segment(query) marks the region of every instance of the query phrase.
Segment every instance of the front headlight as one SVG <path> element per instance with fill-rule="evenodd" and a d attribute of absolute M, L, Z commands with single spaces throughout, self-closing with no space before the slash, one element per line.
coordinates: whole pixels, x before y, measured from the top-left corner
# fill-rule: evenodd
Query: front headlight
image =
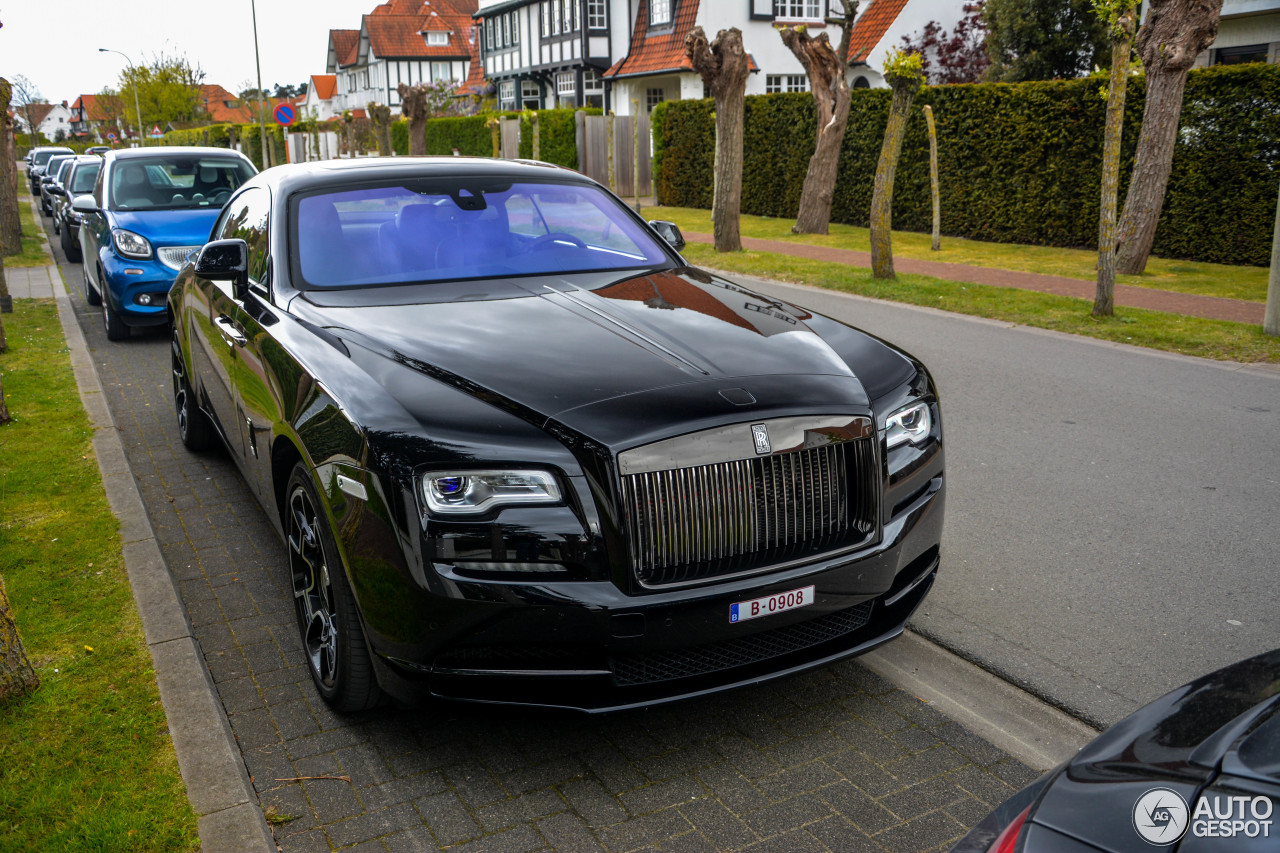
<path fill-rule="evenodd" d="M 437 514 L 477 514 L 498 506 L 506 505 L 558 503 L 561 499 L 561 492 L 554 478 L 548 471 L 483 470 L 479 471 L 431 471 L 423 476 L 422 487 L 424 499 L 430 511 Z"/>
<path fill-rule="evenodd" d="M 918 444 L 927 439 L 931 432 L 932 422 L 929 406 L 924 402 L 918 402 L 897 410 L 886 419 L 886 448 L 890 449 L 906 443 Z"/>
<path fill-rule="evenodd" d="M 127 230 L 118 229 L 113 232 L 113 240 L 116 250 L 122 255 L 130 258 L 143 259 L 151 257 L 152 251 L 150 243 L 142 236 Z"/>

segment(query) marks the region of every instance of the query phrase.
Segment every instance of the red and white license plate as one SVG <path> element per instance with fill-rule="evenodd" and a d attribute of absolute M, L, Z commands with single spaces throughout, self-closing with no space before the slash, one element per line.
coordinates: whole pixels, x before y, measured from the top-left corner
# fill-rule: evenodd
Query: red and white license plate
<path fill-rule="evenodd" d="M 815 600 L 815 587 L 811 585 L 804 588 L 778 593 L 758 599 L 730 604 L 730 622 L 734 623 L 787 611 L 813 604 Z"/>

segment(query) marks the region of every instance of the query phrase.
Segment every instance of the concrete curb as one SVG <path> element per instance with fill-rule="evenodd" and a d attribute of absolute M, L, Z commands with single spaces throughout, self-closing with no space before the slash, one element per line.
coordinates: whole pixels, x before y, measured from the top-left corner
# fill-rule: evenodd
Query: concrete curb
<path fill-rule="evenodd" d="M 158 687 L 188 798 L 198 817 L 198 830 L 203 853 L 258 851 L 272 853 L 278 849 L 248 777 L 239 749 L 188 622 L 175 585 L 164 561 L 94 367 L 70 297 L 64 287 L 56 302 L 80 396 L 94 430 L 93 444 L 108 501 L 121 526 L 124 560 L 152 659 Z"/>

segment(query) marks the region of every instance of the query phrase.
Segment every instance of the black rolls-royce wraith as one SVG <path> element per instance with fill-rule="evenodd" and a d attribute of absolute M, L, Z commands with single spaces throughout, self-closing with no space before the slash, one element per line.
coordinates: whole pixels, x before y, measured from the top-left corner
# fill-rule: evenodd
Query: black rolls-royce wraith
<path fill-rule="evenodd" d="M 398 158 L 277 167 L 250 180 L 229 200 L 203 249 L 181 271 L 171 293 L 175 406 L 182 439 L 195 450 L 221 437 L 286 541 L 303 645 L 321 696 L 341 710 L 368 708 L 387 693 L 406 701 L 429 695 L 599 711 L 644 705 L 755 682 L 864 652 L 896 636 L 932 585 L 938 566 L 945 493 L 941 422 L 933 380 L 918 360 L 862 331 L 756 293 L 684 263 L 680 233 L 671 223 L 646 223 L 602 187 L 576 173 L 543 164 L 456 158 Z"/>

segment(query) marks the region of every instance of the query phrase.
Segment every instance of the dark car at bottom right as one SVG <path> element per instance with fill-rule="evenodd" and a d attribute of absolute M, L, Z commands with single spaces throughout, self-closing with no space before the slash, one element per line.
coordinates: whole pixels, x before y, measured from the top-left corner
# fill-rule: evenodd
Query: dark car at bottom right
<path fill-rule="evenodd" d="M 1280 851 L 1280 653 L 1280 648 L 1215 671 L 1163 696 L 1104 732 L 1069 761 L 1012 797 L 952 848 L 952 853 L 1135 853 L 1139 851 L 1176 851 L 1180 853 L 1259 853 Z"/>

